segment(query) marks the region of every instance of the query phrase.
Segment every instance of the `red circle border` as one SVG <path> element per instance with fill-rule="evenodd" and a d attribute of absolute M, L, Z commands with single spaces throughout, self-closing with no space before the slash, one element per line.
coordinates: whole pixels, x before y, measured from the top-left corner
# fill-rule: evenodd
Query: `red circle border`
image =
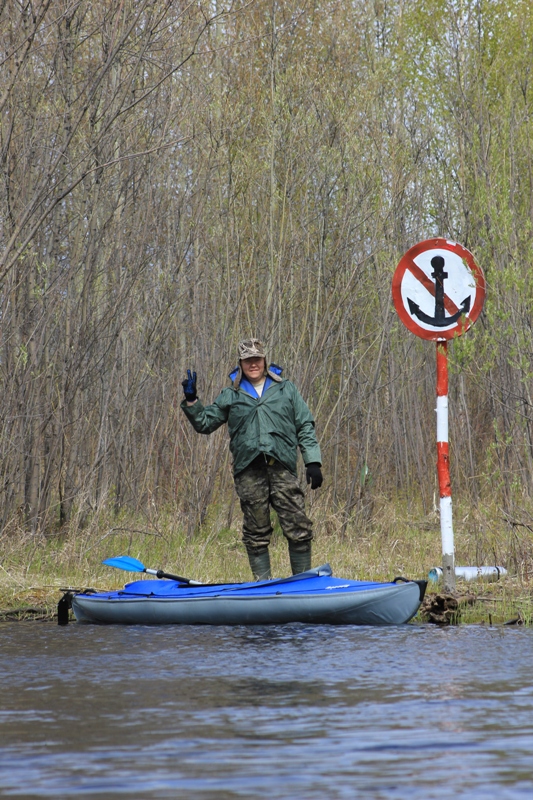
<path fill-rule="evenodd" d="M 483 308 L 486 292 L 485 278 L 482 269 L 477 265 L 471 252 L 458 243 L 444 238 L 440 237 L 420 242 L 409 249 L 400 260 L 393 276 L 392 285 L 392 297 L 397 312 L 404 325 L 413 333 L 423 339 L 434 341 L 450 340 L 466 332 L 477 320 Z M 437 248 L 450 251 L 460 256 L 465 261 L 475 277 L 476 283 L 476 294 L 474 304 L 468 315 L 462 315 L 458 321 L 456 326 L 447 330 L 426 330 L 418 325 L 408 312 L 403 303 L 401 295 L 401 284 L 406 270 L 415 257 L 424 251 Z"/>

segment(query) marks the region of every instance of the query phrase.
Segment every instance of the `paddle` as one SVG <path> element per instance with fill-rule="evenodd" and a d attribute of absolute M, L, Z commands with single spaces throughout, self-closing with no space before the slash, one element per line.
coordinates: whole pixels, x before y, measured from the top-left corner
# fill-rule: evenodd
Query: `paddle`
<path fill-rule="evenodd" d="M 204 585 L 199 582 L 165 572 L 161 570 L 150 569 L 146 567 L 138 560 L 130 556 L 119 556 L 106 559 L 101 563 L 119 569 L 132 572 L 143 572 L 151 575 L 155 575 L 158 578 L 163 578 L 173 580 L 193 586 L 197 586 Z"/>

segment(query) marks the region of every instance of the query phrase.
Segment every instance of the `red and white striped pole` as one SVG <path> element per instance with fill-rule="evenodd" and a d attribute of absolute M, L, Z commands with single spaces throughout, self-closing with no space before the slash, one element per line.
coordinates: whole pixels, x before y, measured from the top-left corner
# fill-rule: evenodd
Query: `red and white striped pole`
<path fill-rule="evenodd" d="M 401 320 L 410 331 L 423 339 L 435 341 L 437 346 L 437 465 L 440 501 L 440 517 L 442 546 L 444 587 L 450 591 L 455 591 L 455 559 L 449 462 L 448 429 L 448 380 L 447 341 L 465 333 L 477 319 L 482 310 L 485 297 L 485 281 L 483 273 L 468 250 L 458 243 L 441 237 L 414 244 L 402 257 L 395 271 L 392 282 L 393 302 Z"/>
<path fill-rule="evenodd" d="M 447 341 L 437 341 L 436 351 L 437 363 L 437 467 L 440 501 L 440 521 L 441 531 L 444 587 L 446 591 L 455 591 L 455 563 L 454 540 L 452 517 L 451 482 L 450 477 L 449 460 L 448 423 L 448 376 Z"/>

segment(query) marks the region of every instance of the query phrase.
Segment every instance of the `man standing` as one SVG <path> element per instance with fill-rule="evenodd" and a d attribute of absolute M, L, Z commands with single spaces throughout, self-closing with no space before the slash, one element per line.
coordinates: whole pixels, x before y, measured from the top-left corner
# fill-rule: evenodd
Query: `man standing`
<path fill-rule="evenodd" d="M 283 533 L 288 541 L 289 553 L 292 575 L 311 569 L 312 522 L 305 513 L 304 495 L 297 479 L 297 451 L 299 447 L 306 467 L 306 477 L 313 490 L 322 486 L 321 455 L 315 432 L 315 424 L 311 412 L 293 383 L 281 377 L 282 369 L 272 363 L 268 368 L 262 341 L 253 338 L 242 341 L 238 346 L 239 365 L 230 374 L 232 385 L 221 392 L 212 404 L 204 407 L 197 397 L 195 372 L 187 371 L 188 377 L 182 382 L 185 398 L 181 406 L 197 433 L 210 434 L 224 423 L 228 424 L 235 485 L 243 513 L 243 538 L 254 579 L 263 580 L 271 577 L 269 546 L 272 533 L 270 506 L 276 511 Z"/>

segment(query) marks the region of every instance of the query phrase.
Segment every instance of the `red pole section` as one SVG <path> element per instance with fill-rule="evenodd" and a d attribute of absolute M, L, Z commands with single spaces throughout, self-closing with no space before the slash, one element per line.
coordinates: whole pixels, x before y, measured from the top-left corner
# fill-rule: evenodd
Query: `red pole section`
<path fill-rule="evenodd" d="M 437 469 L 439 485 L 440 505 L 440 518 L 442 545 L 444 586 L 448 590 L 455 590 L 454 539 L 452 517 L 451 484 L 449 465 L 448 420 L 448 376 L 447 341 L 437 341 L 437 441 Z"/>

